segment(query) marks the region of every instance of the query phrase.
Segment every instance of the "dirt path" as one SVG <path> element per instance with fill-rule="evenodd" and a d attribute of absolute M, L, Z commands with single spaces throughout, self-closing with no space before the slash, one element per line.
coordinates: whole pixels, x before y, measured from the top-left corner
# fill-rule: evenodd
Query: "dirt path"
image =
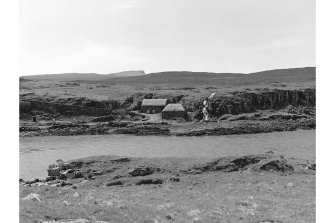
<path fill-rule="evenodd" d="M 133 112 L 141 115 L 146 115 L 144 116 L 150 117 L 148 118 L 150 119 L 145 122 L 161 122 L 162 120 L 161 113 L 152 114 L 142 113 L 141 113 L 137 111 L 133 111 Z"/>

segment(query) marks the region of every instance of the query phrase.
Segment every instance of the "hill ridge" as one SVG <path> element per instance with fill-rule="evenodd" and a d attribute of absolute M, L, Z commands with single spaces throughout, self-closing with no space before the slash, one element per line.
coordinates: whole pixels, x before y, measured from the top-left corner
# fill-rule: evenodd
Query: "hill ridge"
<path fill-rule="evenodd" d="M 73 75 L 68 76 L 65 74 L 53 74 L 53 76 L 44 75 L 26 76 L 20 78 L 31 80 L 43 80 L 48 79 L 62 81 L 78 81 L 101 82 L 113 84 L 134 85 L 146 84 L 159 85 L 165 84 L 180 85 L 202 85 L 206 84 L 213 85 L 230 85 L 234 86 L 241 85 L 246 85 L 258 83 L 273 82 L 302 82 L 315 81 L 316 71 L 316 67 L 305 67 L 301 68 L 292 68 L 268 70 L 251 73 L 226 73 L 204 72 L 182 71 L 166 71 L 146 74 L 144 71 L 129 71 L 105 75 L 93 73 L 68 73 Z"/>

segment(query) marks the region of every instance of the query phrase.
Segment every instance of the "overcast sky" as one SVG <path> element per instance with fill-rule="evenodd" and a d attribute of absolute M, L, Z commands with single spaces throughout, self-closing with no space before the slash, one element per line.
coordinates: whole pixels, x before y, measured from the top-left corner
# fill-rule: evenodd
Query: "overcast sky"
<path fill-rule="evenodd" d="M 311 66 L 315 66 L 315 0 L 309 0 L 125 0 L 21 0 L 21 75 L 74 72 L 85 72 L 110 73 L 131 70 L 143 70 L 147 73 L 163 71 L 180 70 L 218 72 L 252 72 L 270 69 Z"/>

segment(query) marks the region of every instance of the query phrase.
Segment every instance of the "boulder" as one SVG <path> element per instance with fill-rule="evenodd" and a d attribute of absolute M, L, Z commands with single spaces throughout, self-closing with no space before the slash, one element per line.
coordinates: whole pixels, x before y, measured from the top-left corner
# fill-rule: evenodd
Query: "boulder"
<path fill-rule="evenodd" d="M 59 178 L 60 179 L 65 179 L 70 178 L 73 174 L 74 176 L 74 173 L 75 171 L 71 169 L 69 169 L 65 170 L 65 171 L 60 173 Z"/>
<path fill-rule="evenodd" d="M 259 169 L 263 171 L 269 171 L 284 172 L 282 173 L 293 171 L 294 169 L 292 165 L 288 164 L 287 160 L 283 158 L 279 159 L 277 159 L 264 163 L 266 164 L 261 165 Z"/>
<path fill-rule="evenodd" d="M 160 170 L 159 168 L 153 167 L 139 167 L 135 169 L 128 173 L 130 174 L 130 175 L 134 177 L 139 176 L 144 176 L 152 174 L 155 172 L 159 172 Z"/>
<path fill-rule="evenodd" d="M 312 170 L 316 170 L 316 164 L 314 163 L 313 165 L 312 163 L 309 167 L 308 165 L 308 169 Z"/>
<path fill-rule="evenodd" d="M 48 181 L 46 182 L 56 180 L 56 177 L 54 176 L 50 176 L 46 177 L 46 181 Z"/>
<path fill-rule="evenodd" d="M 136 185 L 151 184 L 161 184 L 165 181 L 164 180 L 159 178 L 155 178 L 153 179 L 142 179 L 135 183 Z"/>
<path fill-rule="evenodd" d="M 35 179 L 31 181 L 26 181 L 25 184 L 33 184 L 41 181 L 39 179 Z"/>
<path fill-rule="evenodd" d="M 50 177 L 58 177 L 60 176 L 60 172 L 64 169 L 60 166 L 58 166 L 56 167 L 50 168 L 50 166 L 48 170 L 47 170 L 49 178 Z"/>
<path fill-rule="evenodd" d="M 107 187 L 112 186 L 119 186 L 124 184 L 124 181 L 118 180 L 113 180 L 115 181 L 108 182 L 106 185 Z"/>
<path fill-rule="evenodd" d="M 144 95 L 144 99 L 152 99 L 153 98 L 153 94 L 151 93 L 147 93 L 149 94 Z"/>
<path fill-rule="evenodd" d="M 41 196 L 35 193 L 32 193 L 23 198 L 23 200 L 29 200 L 41 202 L 40 197 Z"/>

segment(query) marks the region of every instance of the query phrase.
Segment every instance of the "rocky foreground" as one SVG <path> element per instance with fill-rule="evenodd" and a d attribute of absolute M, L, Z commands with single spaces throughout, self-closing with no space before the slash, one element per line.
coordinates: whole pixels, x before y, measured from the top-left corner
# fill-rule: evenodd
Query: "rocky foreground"
<path fill-rule="evenodd" d="M 58 159 L 57 163 L 49 166 L 47 179 L 28 181 L 20 180 L 20 216 L 21 222 L 82 222 L 222 222 L 315 222 L 315 161 L 283 156 L 270 151 L 264 154 L 248 155 L 240 157 L 222 157 L 214 159 L 202 158 L 136 158 L 105 156 L 93 157 L 65 162 Z"/>

